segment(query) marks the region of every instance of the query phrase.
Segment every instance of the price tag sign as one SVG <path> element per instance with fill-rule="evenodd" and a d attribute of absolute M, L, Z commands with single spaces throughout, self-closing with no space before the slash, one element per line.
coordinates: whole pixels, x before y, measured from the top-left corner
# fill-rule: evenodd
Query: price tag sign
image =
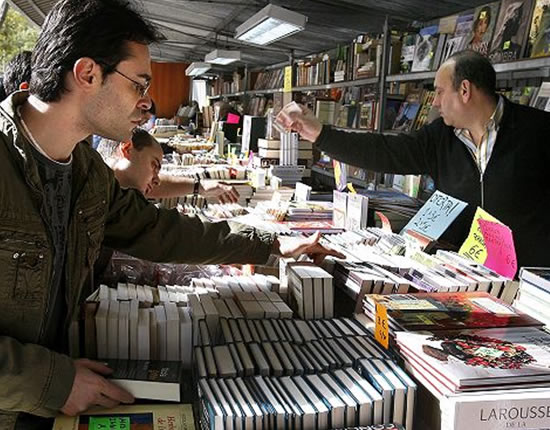
<path fill-rule="evenodd" d="M 517 271 L 517 262 L 515 249 L 512 232 L 510 228 L 500 223 L 483 220 L 479 220 L 480 227 L 485 243 L 487 251 L 487 258 L 484 264 L 485 266 L 510 279 L 514 278 Z"/>
<path fill-rule="evenodd" d="M 121 416 L 107 417 L 94 417 L 90 417 L 88 426 L 90 430 L 130 430 L 130 417 Z"/>
<path fill-rule="evenodd" d="M 411 230 L 420 234 L 432 240 L 437 240 L 464 209 L 467 205 L 467 203 L 438 191 L 436 191 L 402 230 L 403 231 Z"/>
<path fill-rule="evenodd" d="M 375 336 L 375 339 L 383 346 L 387 349 L 389 348 L 389 328 L 388 321 L 387 312 L 386 308 L 382 305 L 377 303 L 376 306 Z"/>
<path fill-rule="evenodd" d="M 467 238 L 459 250 L 459 254 L 464 257 L 481 264 L 484 264 L 487 258 L 487 250 L 479 222 L 480 220 L 484 220 L 499 223 L 501 222 L 481 208 L 478 207 L 474 215 L 469 234 Z"/>
<path fill-rule="evenodd" d="M 284 87 L 283 91 L 286 93 L 292 92 L 292 66 L 286 66 L 284 70 Z"/>

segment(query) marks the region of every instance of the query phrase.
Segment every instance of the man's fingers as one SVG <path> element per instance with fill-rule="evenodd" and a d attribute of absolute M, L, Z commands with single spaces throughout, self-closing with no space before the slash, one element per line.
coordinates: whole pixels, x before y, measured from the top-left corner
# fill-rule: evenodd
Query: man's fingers
<path fill-rule="evenodd" d="M 101 406 L 107 408 L 113 408 L 119 405 L 121 403 L 119 402 L 101 394 L 97 400 L 96 405 Z"/>
<path fill-rule="evenodd" d="M 114 369 L 112 369 L 105 364 L 101 362 L 91 360 L 87 359 L 81 359 L 76 361 L 83 366 L 91 370 L 96 373 L 98 373 L 102 375 L 108 375 L 112 373 Z"/>
<path fill-rule="evenodd" d="M 105 396 L 120 403 L 134 403 L 134 397 L 124 389 L 109 381 L 105 380 L 103 385 L 101 389 L 101 393 Z"/>

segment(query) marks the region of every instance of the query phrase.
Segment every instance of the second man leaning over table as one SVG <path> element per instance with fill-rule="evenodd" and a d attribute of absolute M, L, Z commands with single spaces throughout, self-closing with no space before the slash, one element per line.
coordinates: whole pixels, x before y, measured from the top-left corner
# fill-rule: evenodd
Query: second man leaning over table
<path fill-rule="evenodd" d="M 233 203 L 238 201 L 239 195 L 235 188 L 222 182 L 214 180 L 204 180 L 200 181 L 190 178 L 161 174 L 160 172 L 163 153 L 161 146 L 155 138 L 143 129 L 135 129 L 130 140 L 118 144 L 114 154 L 109 161 L 116 177 L 122 187 L 136 189 L 142 192 L 145 197 L 154 199 L 175 197 L 179 197 L 192 194 L 198 194 L 206 198 L 216 199 L 222 203 Z"/>

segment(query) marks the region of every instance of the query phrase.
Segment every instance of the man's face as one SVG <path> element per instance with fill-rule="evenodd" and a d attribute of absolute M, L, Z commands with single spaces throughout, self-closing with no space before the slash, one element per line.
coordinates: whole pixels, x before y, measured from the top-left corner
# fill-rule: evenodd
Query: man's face
<path fill-rule="evenodd" d="M 487 32 L 489 23 L 487 17 L 484 17 L 479 20 L 476 27 L 475 31 L 476 37 L 480 38 Z"/>
<path fill-rule="evenodd" d="M 133 42 L 127 42 L 130 56 L 116 66 L 116 71 L 106 76 L 100 88 L 85 105 L 83 109 L 85 119 L 92 129 L 93 133 L 110 139 L 121 141 L 129 140 L 133 129 L 143 123 L 146 116 L 146 111 L 150 109 L 152 103 L 150 96 L 141 94 L 144 87 L 148 86 L 152 76 L 148 46 Z"/>
<path fill-rule="evenodd" d="M 463 110 L 463 104 L 459 91 L 455 90 L 453 84 L 452 79 L 454 71 L 454 62 L 450 61 L 443 64 L 436 74 L 434 85 L 435 89 L 435 96 L 433 105 L 439 109 L 440 114 L 446 125 L 452 126 L 458 128 L 462 128 L 461 122 Z"/>
<path fill-rule="evenodd" d="M 128 153 L 126 156 L 130 164 L 126 170 L 128 181 L 132 182 L 124 185 L 129 187 L 138 189 L 146 196 L 150 193 L 153 188 L 160 184 L 159 175 L 163 154 L 160 144 L 156 143 L 137 151 L 133 146 L 129 148 Z"/>

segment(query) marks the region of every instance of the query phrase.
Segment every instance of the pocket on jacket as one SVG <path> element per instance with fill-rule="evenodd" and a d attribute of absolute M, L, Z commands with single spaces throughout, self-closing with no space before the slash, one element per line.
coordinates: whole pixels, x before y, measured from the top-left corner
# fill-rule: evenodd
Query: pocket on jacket
<path fill-rule="evenodd" d="M 46 289 L 46 278 L 48 269 L 47 260 L 47 248 L 42 240 L 37 240 L 31 235 L 27 235 L 23 233 L 2 231 L 0 235 L 0 262 L 2 281 L 0 285 L 0 296 L 5 302 L 24 303 L 31 308 L 40 306 L 43 300 Z"/>

